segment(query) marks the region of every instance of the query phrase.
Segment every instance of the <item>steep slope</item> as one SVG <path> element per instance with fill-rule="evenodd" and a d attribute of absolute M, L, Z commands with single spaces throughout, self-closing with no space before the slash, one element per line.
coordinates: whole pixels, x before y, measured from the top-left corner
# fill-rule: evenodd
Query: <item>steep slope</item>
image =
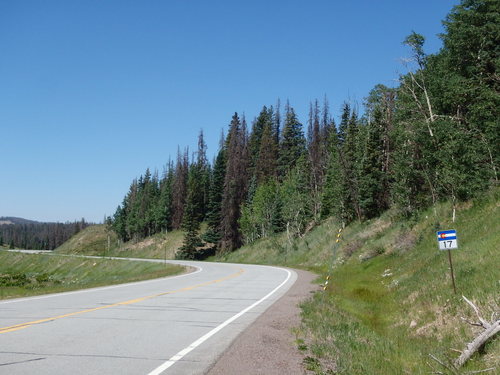
<path fill-rule="evenodd" d="M 297 329 L 297 344 L 304 352 L 305 362 L 310 370 L 318 374 L 426 374 L 433 371 L 450 372 L 428 355 L 434 355 L 445 364 L 459 355 L 453 350 L 463 350 L 480 329 L 464 323 L 460 317 L 465 317 L 471 321 L 477 320 L 473 311 L 462 299 L 462 295 L 474 301 L 488 320 L 495 313 L 500 314 L 498 288 L 500 280 L 500 253 L 498 245 L 500 238 L 500 189 L 496 188 L 481 199 L 461 204 L 456 210 L 456 221 L 452 221 L 453 209 L 450 203 L 443 203 L 423 213 L 412 222 L 402 221 L 391 211 L 369 222 L 352 224 L 339 233 L 339 224 L 329 220 L 300 239 L 290 241 L 283 235 L 259 241 L 223 258 L 225 261 L 277 264 L 308 268 L 321 273 L 320 282 L 324 284 L 328 275 L 329 281 L 324 292 L 318 293 L 302 306 L 302 326 Z M 467 363 L 464 372 L 500 367 L 500 340 L 496 339 L 485 346 L 480 354 Z M 447 252 L 438 250 L 436 230 L 457 229 L 460 249 L 453 250 L 452 256 L 458 294 L 453 293 Z"/>

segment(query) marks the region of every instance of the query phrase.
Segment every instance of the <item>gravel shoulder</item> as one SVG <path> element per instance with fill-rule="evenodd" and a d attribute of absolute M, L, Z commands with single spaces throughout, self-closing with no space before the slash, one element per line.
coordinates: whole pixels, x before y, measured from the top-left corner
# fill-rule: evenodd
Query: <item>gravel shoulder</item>
<path fill-rule="evenodd" d="M 293 270 L 298 273 L 298 278 L 292 287 L 247 329 L 243 332 L 237 338 L 209 371 L 208 375 L 260 374 L 264 375 L 302 375 L 307 373 L 303 366 L 303 355 L 297 348 L 294 334 L 290 331 L 294 327 L 298 327 L 300 323 L 300 309 L 298 305 L 303 301 L 310 297 L 312 292 L 320 288 L 311 282 L 318 276 L 310 272 L 299 270 Z"/>

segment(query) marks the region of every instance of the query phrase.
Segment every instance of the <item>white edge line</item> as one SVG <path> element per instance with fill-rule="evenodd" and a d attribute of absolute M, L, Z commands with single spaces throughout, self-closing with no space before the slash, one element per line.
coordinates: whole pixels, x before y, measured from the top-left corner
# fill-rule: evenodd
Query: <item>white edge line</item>
<path fill-rule="evenodd" d="M 267 299 L 283 286 L 291 277 L 291 273 L 289 270 L 281 268 L 276 268 L 286 271 L 288 275 L 286 279 L 279 285 L 265 296 L 251 305 L 225 321 L 192 343 L 188 346 L 177 353 L 168 360 L 147 375 L 158 375 L 162 373 L 182 358 L 207 340 L 228 325 Z"/>
<path fill-rule="evenodd" d="M 40 296 L 12 299 L 10 300 L 0 301 L 0 305 L 28 301 L 64 296 L 91 292 L 118 288 L 130 286 L 130 285 L 151 283 L 156 282 L 162 281 L 166 279 L 172 279 L 184 277 L 196 274 L 203 271 L 203 267 L 187 264 L 188 267 L 192 267 L 197 269 L 196 271 L 174 276 L 168 276 L 160 278 L 126 283 L 109 286 L 82 289 L 74 291 L 68 292 L 54 293 Z M 116 258 L 120 260 L 141 261 L 146 261 L 150 262 L 155 261 L 151 259 L 131 258 Z M 174 261 L 169 261 L 170 264 L 175 263 L 181 265 L 183 263 Z M 102 259 L 102 257 L 95 257 L 96 258 Z M 163 260 L 159 260 L 159 262 L 164 262 Z M 82 257 L 87 258 L 86 256 L 79 256 Z M 94 257 L 88 257 L 93 259 Z"/>

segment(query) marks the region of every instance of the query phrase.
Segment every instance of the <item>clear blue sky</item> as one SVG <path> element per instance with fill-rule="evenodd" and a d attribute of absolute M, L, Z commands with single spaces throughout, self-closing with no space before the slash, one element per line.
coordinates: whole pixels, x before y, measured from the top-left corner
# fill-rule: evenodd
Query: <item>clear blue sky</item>
<path fill-rule="evenodd" d="M 48 0 L 44 1 L 2 0 L 0 6 L 0 216 L 14 216 L 43 221 L 72 221 L 82 218 L 99 223 L 105 214 L 112 215 L 128 190 L 131 181 L 148 167 L 161 173 L 170 156 L 175 159 L 178 145 L 194 149 L 200 129 L 204 129 L 210 156 L 216 152 L 221 129 L 226 129 L 234 112 L 245 113 L 249 124 L 264 105 L 273 105 L 279 97 L 283 104 L 288 98 L 305 124 L 310 101 L 327 96 L 336 119 L 343 100 L 361 104 L 371 88 L 378 83 L 394 86 L 399 74 L 406 72 L 399 59 L 410 54 L 401 42 L 413 30 L 426 36 L 426 52 L 437 52 L 442 45 L 437 34 L 443 31 L 441 22 L 459 0 L 404 0 L 220 1 L 152 1 Z"/>

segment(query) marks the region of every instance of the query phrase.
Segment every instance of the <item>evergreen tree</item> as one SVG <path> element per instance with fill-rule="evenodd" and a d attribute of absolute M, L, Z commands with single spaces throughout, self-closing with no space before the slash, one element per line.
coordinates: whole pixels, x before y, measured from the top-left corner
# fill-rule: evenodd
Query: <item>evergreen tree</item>
<path fill-rule="evenodd" d="M 250 162 L 249 169 L 249 177 L 255 176 L 260 173 L 258 164 L 260 159 L 265 159 L 270 156 L 266 154 L 261 156 L 262 140 L 266 128 L 269 133 L 265 137 L 273 137 L 273 142 L 276 138 L 275 133 L 274 135 L 275 127 L 273 109 L 264 106 L 261 111 L 258 117 L 254 120 L 248 142 L 249 162 Z M 267 143 L 273 143 L 269 139 L 265 139 Z"/>
<path fill-rule="evenodd" d="M 381 115 L 379 111 L 376 111 L 374 120 L 368 126 L 368 138 L 365 147 L 362 163 L 362 177 L 360 181 L 359 203 L 360 209 L 364 218 L 372 218 L 378 216 L 381 212 L 387 208 L 384 198 L 385 187 L 383 181 L 385 176 L 382 169 L 383 163 L 382 132 Z"/>
<path fill-rule="evenodd" d="M 173 166 L 170 160 L 165 170 L 163 178 L 161 182 L 160 182 L 158 202 L 156 206 L 155 215 L 155 225 L 158 231 L 167 231 L 171 229 L 172 200 L 173 190 L 173 185 L 174 175 Z"/>
<path fill-rule="evenodd" d="M 245 121 L 240 122 L 238 114 L 236 112 L 232 119 L 227 139 L 227 154 L 226 171 L 224 185 L 224 192 L 222 202 L 222 210 L 221 232 L 222 236 L 220 246 L 220 251 L 231 251 L 242 245 L 242 236 L 239 227 L 238 222 L 241 212 L 241 205 L 245 199 L 247 191 L 247 180 L 248 150 L 246 128 Z"/>
<path fill-rule="evenodd" d="M 346 215 L 342 214 L 345 212 L 344 201 L 345 192 L 344 191 L 345 185 L 343 182 L 343 172 L 340 155 L 340 146 L 337 132 L 335 128 L 330 131 L 329 138 L 329 146 L 328 163 L 324 188 L 322 194 L 321 216 L 325 218 L 329 216 L 334 216 L 341 219 Z"/>
<path fill-rule="evenodd" d="M 129 189 L 129 191 L 125 199 L 126 199 L 127 203 L 122 206 L 127 209 L 126 214 L 126 227 L 127 237 L 129 240 L 138 238 L 139 228 L 140 228 L 139 219 L 139 184 L 137 179 L 134 179 Z"/>
<path fill-rule="evenodd" d="M 469 181 L 474 185 L 460 193 L 462 199 L 484 189 L 491 178 L 498 183 L 498 170 L 500 163 L 500 94 L 500 83 L 498 79 L 500 48 L 500 33 L 497 26 L 500 22 L 500 6 L 496 0 L 465 0 L 454 7 L 444 22 L 446 32 L 441 36 L 444 46 L 439 54 L 429 59 L 428 67 L 433 71 L 433 82 L 437 86 L 430 88 L 439 94 L 439 110 L 450 120 L 454 121 L 454 126 L 460 130 L 468 147 L 460 151 L 468 154 L 458 153 L 466 159 L 474 158 L 474 166 L 479 169 Z"/>
<path fill-rule="evenodd" d="M 361 214 L 359 194 L 359 186 L 360 168 L 362 156 L 362 147 L 363 143 L 362 134 L 360 130 L 356 112 L 353 111 L 347 125 L 347 131 L 345 136 L 345 140 L 341 148 L 341 158 L 343 177 L 343 191 L 344 195 L 343 200 L 343 206 L 344 210 L 343 215 L 343 219 L 347 222 L 357 219 L 361 219 Z"/>
<path fill-rule="evenodd" d="M 185 232 L 183 244 L 182 246 L 176 254 L 177 259 L 195 259 L 197 256 L 197 248 L 203 245 L 199 236 L 199 230 L 202 217 L 201 218 L 200 205 L 202 203 L 199 198 L 200 186 L 201 182 L 200 177 L 200 171 L 198 162 L 191 167 L 189 174 L 187 194 L 183 217 L 182 228 Z"/>
<path fill-rule="evenodd" d="M 208 161 L 206 153 L 207 153 L 207 146 L 205 142 L 204 137 L 203 130 L 200 130 L 198 142 L 197 163 L 200 170 L 201 175 L 200 177 L 201 181 L 202 189 L 200 200 L 200 216 L 204 219 L 208 209 L 209 199 L 210 181 L 211 167 Z"/>
<path fill-rule="evenodd" d="M 293 169 L 301 156 L 304 155 L 306 150 L 305 145 L 305 140 L 301 124 L 298 119 L 293 108 L 287 103 L 285 110 L 285 120 L 282 135 L 282 139 L 279 148 L 279 154 L 278 167 L 279 175 L 283 177 L 291 170 Z"/>
<path fill-rule="evenodd" d="M 277 172 L 277 162 L 278 146 L 275 142 L 276 138 L 272 133 L 272 124 L 265 124 L 263 131 L 261 139 L 260 147 L 258 153 L 258 157 L 256 163 L 256 168 L 255 173 L 256 179 L 258 183 L 264 182 L 271 178 L 275 177 Z"/>
<path fill-rule="evenodd" d="M 275 111 L 271 106 L 271 110 L 273 114 L 273 133 L 275 137 L 275 145 L 279 145 L 281 137 L 281 103 L 280 99 L 278 97 Z"/>
<path fill-rule="evenodd" d="M 338 130 L 337 139 L 338 137 L 339 146 L 342 146 L 346 140 L 348 124 L 349 124 L 349 120 L 351 116 L 351 110 L 350 105 L 346 102 L 343 103 L 342 110 L 341 119 Z"/>
<path fill-rule="evenodd" d="M 123 206 L 121 205 L 118 206 L 113 217 L 113 222 L 112 227 L 118 236 L 122 241 L 128 241 L 129 239 L 128 232 L 127 232 L 126 201 L 123 201 Z"/>
<path fill-rule="evenodd" d="M 181 227 L 185 204 L 187 191 L 187 184 L 189 168 L 189 164 L 188 149 L 185 150 L 184 154 L 180 154 L 180 148 L 178 150 L 176 166 L 174 175 L 173 188 L 172 211 L 172 229 L 178 229 Z"/>
<path fill-rule="evenodd" d="M 323 132 L 322 131 L 320 125 L 319 105 L 316 99 L 314 107 L 311 104 L 308 137 L 308 151 L 310 170 L 310 185 L 312 210 L 314 219 L 318 221 L 321 211 L 321 195 L 324 181 L 325 163 L 325 156 L 324 147 L 325 143 L 322 137 Z"/>
<path fill-rule="evenodd" d="M 215 160 L 210 185 L 209 200 L 208 211 L 206 216 L 207 222 L 207 230 L 203 238 L 207 243 L 217 244 L 221 239 L 221 219 L 222 201 L 224 189 L 224 185 L 226 170 L 226 149 L 223 140 L 224 136 L 223 135 L 219 151 Z"/>
<path fill-rule="evenodd" d="M 392 176 L 392 154 L 393 142 L 391 138 L 391 133 L 393 130 L 393 116 L 395 108 L 395 91 L 382 85 L 376 85 L 367 98 L 365 104 L 365 110 L 368 120 L 366 125 L 367 137 L 362 161 L 360 181 L 360 206 L 363 217 L 371 218 L 377 216 L 390 207 L 390 195 Z"/>

